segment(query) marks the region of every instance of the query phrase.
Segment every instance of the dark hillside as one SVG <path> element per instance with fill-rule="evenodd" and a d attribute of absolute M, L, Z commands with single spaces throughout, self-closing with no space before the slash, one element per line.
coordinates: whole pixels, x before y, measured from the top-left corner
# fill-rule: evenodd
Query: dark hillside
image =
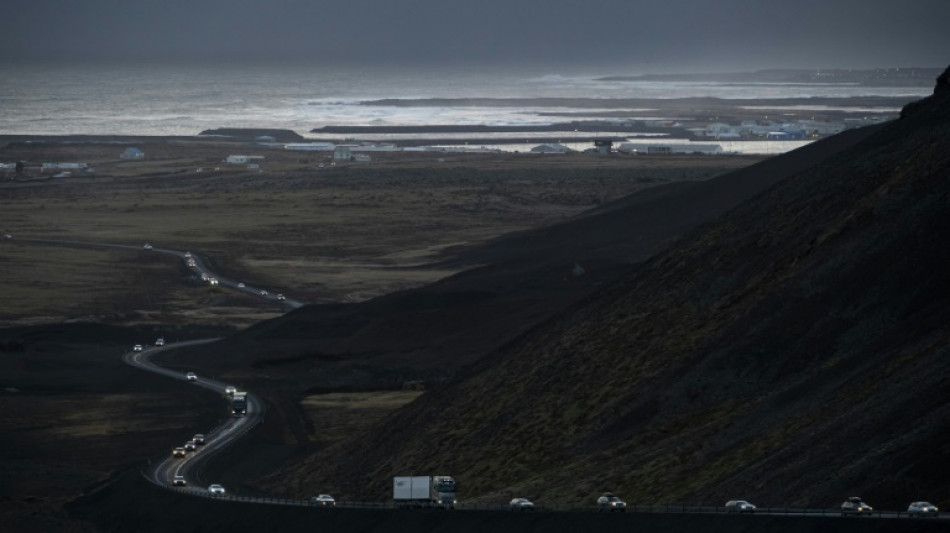
<path fill-rule="evenodd" d="M 210 347 L 202 347 L 200 360 L 206 372 L 228 371 L 251 380 L 256 375 L 289 376 L 298 384 L 295 389 L 396 386 L 407 380 L 441 381 L 557 312 L 608 284 L 692 228 L 711 219 L 783 179 L 873 134 L 875 128 L 865 128 L 817 142 L 792 154 L 782 155 L 709 180 L 653 187 L 556 226 L 506 237 L 456 253 L 449 266 L 483 265 L 422 288 L 391 294 L 358 304 L 307 306 L 276 319 L 259 324 Z M 182 353 L 171 356 L 194 365 L 194 354 Z M 582 265 L 583 275 L 574 275 L 574 264 Z"/>
<path fill-rule="evenodd" d="M 384 497 L 392 474 L 451 473 L 459 481 L 463 498 L 501 501 L 516 495 L 551 501 L 584 502 L 609 489 L 636 503 L 721 503 L 740 496 L 761 505 L 832 506 L 857 493 L 879 508 L 898 509 L 919 498 L 950 505 L 950 207 L 950 91 L 944 74 L 934 96 L 910 107 L 901 118 L 837 154 L 781 182 L 630 271 L 625 277 L 524 336 L 520 341 L 478 363 L 466 379 L 431 392 L 387 420 L 380 428 L 280 476 L 302 494 L 314 486 L 331 487 L 349 497 Z"/>

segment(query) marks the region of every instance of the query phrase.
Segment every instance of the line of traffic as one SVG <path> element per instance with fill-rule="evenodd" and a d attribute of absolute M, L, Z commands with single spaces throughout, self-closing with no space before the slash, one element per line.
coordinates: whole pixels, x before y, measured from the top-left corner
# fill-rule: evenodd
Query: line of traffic
<path fill-rule="evenodd" d="M 165 344 L 163 339 L 159 339 L 156 344 L 148 347 L 139 344 L 123 356 L 124 362 L 141 369 L 183 381 L 211 390 L 228 399 L 230 418 L 220 425 L 205 433 L 200 433 L 182 446 L 174 446 L 170 455 L 152 465 L 145 477 L 158 485 L 192 494 L 205 493 L 213 495 L 225 495 L 225 489 L 217 483 L 202 487 L 198 479 L 193 475 L 199 463 L 206 461 L 214 454 L 238 439 L 263 419 L 264 405 L 260 399 L 250 393 L 239 393 L 235 387 L 226 383 L 189 372 L 180 372 L 159 366 L 151 360 L 151 356 L 166 350 L 209 343 L 219 339 L 205 339 L 169 344 Z"/>
<path fill-rule="evenodd" d="M 63 246 L 71 246 L 89 248 L 109 248 L 134 251 L 142 251 L 160 254 L 170 255 L 182 260 L 204 282 L 213 286 L 224 287 L 288 307 L 294 309 L 302 306 L 307 303 L 295 299 L 289 298 L 280 293 L 271 291 L 265 288 L 249 286 L 243 282 L 226 278 L 214 272 L 208 265 L 206 260 L 196 253 L 163 248 L 157 248 L 148 243 L 140 246 L 136 245 L 39 238 L 15 238 L 9 234 L 4 236 L 4 240 L 20 243 L 30 243 Z"/>

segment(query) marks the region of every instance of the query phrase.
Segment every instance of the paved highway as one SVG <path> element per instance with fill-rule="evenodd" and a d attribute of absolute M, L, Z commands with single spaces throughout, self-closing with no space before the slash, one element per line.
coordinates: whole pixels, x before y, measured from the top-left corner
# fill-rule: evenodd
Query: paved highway
<path fill-rule="evenodd" d="M 174 256 L 182 260 L 197 276 L 215 280 L 217 286 L 224 287 L 279 304 L 292 309 L 300 307 L 306 304 L 305 302 L 285 297 L 279 293 L 265 288 L 248 286 L 242 282 L 226 278 L 215 273 L 208 267 L 207 262 L 200 254 L 170 249 L 152 247 L 151 245 L 129 245 L 67 240 L 35 238 L 19 238 L 11 235 L 6 241 L 21 243 L 98 248 L 110 248 L 136 251 L 146 253 L 162 254 Z"/>
<path fill-rule="evenodd" d="M 167 457 L 152 466 L 147 473 L 147 477 L 156 484 L 167 487 L 173 487 L 174 476 L 183 476 L 188 484 L 184 487 L 174 487 L 178 490 L 203 495 L 208 495 L 207 487 L 201 487 L 194 475 L 198 464 L 207 460 L 214 454 L 234 441 L 262 421 L 265 409 L 262 401 L 255 395 L 247 393 L 247 411 L 245 415 L 233 417 L 217 427 L 205 432 L 205 444 L 197 446 L 195 451 L 187 453 L 184 458 L 172 457 L 171 450 L 185 443 L 169 443 L 169 453 Z M 188 381 L 186 374 L 161 367 L 151 361 L 151 356 L 166 350 L 209 343 L 218 339 L 203 339 L 160 346 L 144 346 L 142 351 L 130 351 L 123 356 L 123 360 L 130 365 L 189 383 L 193 386 L 203 387 L 214 391 L 221 395 L 222 409 L 227 408 L 230 412 L 230 398 L 224 391 L 229 384 L 198 375 L 196 381 Z"/>
<path fill-rule="evenodd" d="M 206 487 L 200 485 L 193 475 L 199 463 L 207 460 L 215 453 L 236 440 L 262 421 L 265 406 L 258 397 L 248 392 L 248 406 L 246 416 L 231 418 L 221 425 L 205 433 L 206 444 L 187 454 L 185 458 L 175 458 L 170 454 L 146 471 L 146 477 L 155 484 L 195 496 L 212 497 Z M 856 520 L 867 519 L 921 519 L 902 511 L 874 511 L 863 516 L 842 516 L 839 509 L 768 508 L 760 507 L 749 515 L 763 515 L 797 517 L 837 517 Z M 127 352 L 123 357 L 124 361 L 138 368 L 188 382 L 186 374 L 159 366 L 151 361 L 151 357 L 161 351 L 213 342 L 218 339 L 204 339 L 171 344 L 160 347 L 143 345 L 143 350 Z M 625 510 L 630 513 L 711 514 L 725 514 L 728 510 L 724 507 L 673 505 L 656 505 L 648 506 L 630 505 Z M 248 497 L 243 497 L 228 493 L 218 498 L 251 503 L 292 506 L 318 506 L 313 502 L 306 500 Z M 547 504 L 535 502 L 534 512 L 589 512 L 597 510 L 595 506 Z M 507 503 L 463 503 L 456 505 L 456 509 L 467 511 L 488 511 L 511 510 Z M 210 389 L 220 394 L 224 403 L 230 402 L 224 390 L 229 384 L 199 376 L 192 384 Z M 336 502 L 336 507 L 359 508 L 386 508 L 389 504 L 382 502 Z M 174 487 L 173 482 L 175 475 L 183 476 L 188 484 L 184 487 Z M 945 513 L 932 518 L 945 522 L 950 516 Z M 169 442 L 169 451 L 179 444 Z"/>
<path fill-rule="evenodd" d="M 231 418 L 216 428 L 204 432 L 206 443 L 182 458 L 173 458 L 170 450 L 180 444 L 169 443 L 169 455 L 151 467 L 145 475 L 150 481 L 164 487 L 197 496 L 210 497 L 207 488 L 200 486 L 194 475 L 198 465 L 246 433 L 263 419 L 264 404 L 257 396 L 247 393 L 248 406 L 246 416 Z M 168 254 L 178 257 L 200 276 L 216 279 L 219 285 L 277 302 L 292 308 L 300 307 L 304 303 L 294 300 L 281 298 L 261 288 L 249 287 L 242 283 L 215 275 L 198 254 L 174 250 L 139 246 L 63 240 L 29 238 L 16 241 L 51 245 L 118 248 L 150 253 Z M 204 339 L 159 346 L 142 345 L 143 351 L 131 351 L 122 356 L 125 362 L 141 369 L 188 382 L 186 374 L 158 366 L 150 358 L 161 351 L 213 342 L 218 339 Z M 632 513 L 721 514 L 727 512 L 724 507 L 669 505 L 641 506 L 631 505 L 625 510 Z M 763 508 L 755 509 L 755 515 L 841 517 L 840 509 Z M 226 493 L 222 498 L 253 503 L 301 506 L 315 506 L 311 501 L 304 500 L 241 497 Z M 224 393 L 228 384 L 199 375 L 191 384 L 213 390 L 221 395 L 221 401 L 230 411 L 230 398 Z M 566 511 L 587 512 L 596 510 L 595 506 L 561 505 L 548 505 L 535 502 L 535 511 Z M 508 510 L 509 506 L 503 503 L 459 503 L 456 508 L 462 510 Z M 889 519 L 918 518 L 903 511 L 883 511 L 875 510 L 862 518 Z M 388 504 L 380 502 L 337 502 L 337 507 L 366 508 L 383 508 Z M 176 475 L 185 477 L 186 487 L 175 487 L 172 483 Z M 944 513 L 934 518 L 944 521 L 950 519 L 950 515 Z M 863 519 L 849 515 L 848 519 Z M 14 238 L 3 236 L 6 241 Z"/>

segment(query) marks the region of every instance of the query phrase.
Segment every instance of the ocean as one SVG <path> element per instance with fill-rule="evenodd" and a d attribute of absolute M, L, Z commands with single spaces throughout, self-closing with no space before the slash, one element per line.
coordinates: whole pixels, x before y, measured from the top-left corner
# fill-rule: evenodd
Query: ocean
<path fill-rule="evenodd" d="M 888 96 L 914 100 L 930 94 L 932 87 L 871 87 L 848 84 L 725 83 L 605 80 L 605 72 L 586 73 L 577 67 L 559 72 L 508 68 L 467 68 L 377 67 L 215 64 L 197 65 L 75 64 L 71 65 L 6 65 L 0 81 L 0 133 L 22 135 L 195 135 L 204 130 L 218 128 L 276 128 L 293 130 L 307 138 L 317 138 L 309 130 L 325 126 L 441 125 L 534 125 L 583 119 L 605 109 L 563 107 L 468 105 L 431 105 L 425 106 L 365 105 L 369 101 L 385 99 L 466 98 L 684 98 L 689 97 L 768 98 Z M 629 109 L 630 116 L 638 118 L 663 118 L 662 113 L 653 109 Z M 871 109 L 867 112 L 895 112 L 899 109 Z"/>

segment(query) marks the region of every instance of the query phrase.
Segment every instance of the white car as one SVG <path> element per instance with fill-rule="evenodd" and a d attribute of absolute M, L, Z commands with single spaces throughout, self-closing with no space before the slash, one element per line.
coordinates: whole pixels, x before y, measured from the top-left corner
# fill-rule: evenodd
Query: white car
<path fill-rule="evenodd" d="M 137 344 L 133 346 L 133 351 L 143 351 L 143 345 L 139 344 Z"/>
<path fill-rule="evenodd" d="M 742 513 L 746 512 L 753 513 L 755 512 L 756 506 L 746 501 L 742 500 L 729 500 L 725 505 L 728 512 L 735 512 Z"/>
<path fill-rule="evenodd" d="M 509 503 L 509 507 L 513 510 L 522 510 L 522 511 L 534 509 L 534 504 L 529 500 L 525 498 L 513 498 Z"/>
<path fill-rule="evenodd" d="M 164 346 L 165 343 L 164 338 L 159 337 L 155 342 L 155 345 L 158 346 Z"/>
<path fill-rule="evenodd" d="M 12 235 L 8 234 L 5 234 L 4 237 L 4 239 L 11 239 L 13 238 Z"/>
<path fill-rule="evenodd" d="M 873 510 L 873 508 L 862 501 L 860 497 L 849 497 L 841 506 L 841 514 L 844 515 L 848 514 L 869 515 Z"/>
<path fill-rule="evenodd" d="M 205 443 L 205 435 L 203 434 L 195 434 L 192 440 L 197 445 L 204 445 Z"/>
<path fill-rule="evenodd" d="M 237 286 L 239 287 L 237 288 L 244 288 L 246 287 L 245 283 L 241 282 L 239 282 Z"/>
<path fill-rule="evenodd" d="M 187 484 L 186 480 L 185 480 L 184 476 L 180 475 L 175 475 L 173 479 L 173 485 L 176 486 L 186 486 Z"/>
<path fill-rule="evenodd" d="M 188 372 L 186 375 L 186 379 L 189 381 L 197 381 L 198 379 L 197 375 L 193 372 Z"/>
<path fill-rule="evenodd" d="M 208 491 L 212 496 L 223 495 L 227 492 L 222 485 L 218 484 L 213 484 L 208 487 Z"/>
<path fill-rule="evenodd" d="M 264 296 L 268 295 L 268 292 L 265 290 L 261 290 L 260 293 L 263 297 Z"/>
<path fill-rule="evenodd" d="M 186 455 L 186 450 L 182 447 L 177 447 L 175 448 L 174 448 L 172 453 L 173 457 L 178 458 L 187 456 Z"/>
<path fill-rule="evenodd" d="M 185 452 L 189 451 L 193 452 L 197 450 L 197 445 L 195 441 L 193 440 L 189 440 L 191 441 L 186 442 L 183 448 L 187 451 Z"/>
<path fill-rule="evenodd" d="M 616 511 L 625 512 L 626 507 L 626 503 L 608 491 L 598 498 L 597 503 L 598 510 L 608 510 L 611 512 Z"/>
<path fill-rule="evenodd" d="M 939 516 L 939 509 L 931 503 L 924 501 L 918 501 L 910 504 L 907 510 L 908 514 L 912 514 L 920 516 L 931 516 L 935 517 Z"/>
<path fill-rule="evenodd" d="M 184 253 L 184 257 L 189 258 L 193 257 L 189 250 Z"/>
<path fill-rule="evenodd" d="M 226 386 L 225 389 L 225 394 L 232 396 L 237 392 L 237 391 L 236 387 L 232 386 Z"/>
<path fill-rule="evenodd" d="M 212 277 L 213 278 L 209 278 L 208 283 L 213 286 L 215 286 L 219 283 L 217 279 Z"/>
<path fill-rule="evenodd" d="M 146 243 L 143 245 L 143 249 L 147 251 L 149 251 L 153 249 L 152 245 L 148 244 L 150 243 Z"/>
<path fill-rule="evenodd" d="M 282 301 L 286 300 L 286 297 L 282 294 L 277 294 L 276 299 L 280 301 Z"/>
<path fill-rule="evenodd" d="M 331 495 L 327 494 L 318 494 L 320 495 L 311 498 L 310 500 L 313 504 L 325 507 L 332 507 L 336 505 L 334 499 Z"/>

